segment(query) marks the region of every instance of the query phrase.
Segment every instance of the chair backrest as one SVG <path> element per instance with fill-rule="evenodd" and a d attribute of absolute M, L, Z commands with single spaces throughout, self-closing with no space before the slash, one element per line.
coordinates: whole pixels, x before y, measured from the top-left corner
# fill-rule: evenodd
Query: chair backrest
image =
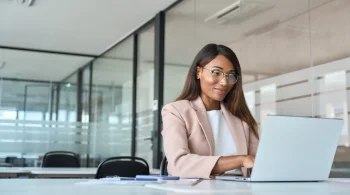
<path fill-rule="evenodd" d="M 10 165 L 17 167 L 24 167 L 25 165 L 25 160 L 24 158 L 10 157 L 6 157 L 5 159 L 5 163 L 9 163 L 7 164 Z"/>
<path fill-rule="evenodd" d="M 168 162 L 166 156 L 164 156 L 161 163 L 160 168 L 160 175 L 167 176 L 168 174 L 167 168 L 168 164 Z"/>
<path fill-rule="evenodd" d="M 95 178 L 97 179 L 106 177 L 111 176 L 130 177 L 134 177 L 137 175 L 149 175 L 149 166 L 147 162 L 143 159 L 138 157 L 120 156 L 118 157 L 112 157 L 107 159 L 101 163 L 98 167 L 97 172 Z"/>
<path fill-rule="evenodd" d="M 80 167 L 80 161 L 78 155 L 72 152 L 66 151 L 52 151 L 47 153 L 46 153 L 43 158 L 41 167 Z"/>

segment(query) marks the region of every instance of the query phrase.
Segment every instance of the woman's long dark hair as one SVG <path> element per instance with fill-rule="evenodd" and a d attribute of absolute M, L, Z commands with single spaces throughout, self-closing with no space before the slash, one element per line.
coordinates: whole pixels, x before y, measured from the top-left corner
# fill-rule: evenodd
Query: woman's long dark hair
<path fill-rule="evenodd" d="M 197 66 L 202 67 L 206 65 L 218 55 L 223 55 L 233 64 L 235 72 L 239 75 L 239 78 L 232 89 L 227 95 L 224 100 L 229 109 L 232 114 L 248 124 L 249 127 L 253 130 L 254 134 L 258 137 L 258 128 L 257 124 L 255 120 L 251 114 L 249 109 L 246 103 L 242 87 L 242 77 L 241 68 L 238 59 L 233 51 L 229 48 L 223 45 L 212 44 L 208 44 L 202 48 L 196 56 L 189 70 L 185 83 L 183 90 L 178 98 L 176 98 L 176 101 L 181 100 L 187 100 L 191 101 L 197 98 L 201 93 L 200 81 L 196 77 L 197 70 Z"/>

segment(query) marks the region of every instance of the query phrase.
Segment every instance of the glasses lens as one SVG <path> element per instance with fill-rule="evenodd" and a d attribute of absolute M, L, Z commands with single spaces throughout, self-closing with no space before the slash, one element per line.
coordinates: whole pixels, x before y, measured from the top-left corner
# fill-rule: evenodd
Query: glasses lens
<path fill-rule="evenodd" d="M 234 73 L 230 73 L 232 74 L 228 74 L 227 78 L 228 76 L 228 83 L 231 84 L 235 84 L 236 83 L 238 79 L 238 75 Z"/>

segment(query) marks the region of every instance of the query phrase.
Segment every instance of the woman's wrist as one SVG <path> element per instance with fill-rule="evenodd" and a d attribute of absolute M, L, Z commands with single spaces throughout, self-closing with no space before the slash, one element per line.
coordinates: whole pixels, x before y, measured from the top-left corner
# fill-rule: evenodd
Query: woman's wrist
<path fill-rule="evenodd" d="M 240 167 L 244 167 L 244 163 L 246 156 L 242 155 L 241 155 L 237 158 L 239 158 L 240 166 Z"/>

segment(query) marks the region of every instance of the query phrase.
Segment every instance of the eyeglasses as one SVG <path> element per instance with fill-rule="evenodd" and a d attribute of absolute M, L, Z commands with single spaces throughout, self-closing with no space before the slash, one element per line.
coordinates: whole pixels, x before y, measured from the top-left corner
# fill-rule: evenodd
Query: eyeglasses
<path fill-rule="evenodd" d="M 225 74 L 225 73 L 219 70 L 215 69 L 211 70 L 204 67 L 202 67 L 202 68 L 211 72 L 212 79 L 216 82 L 217 82 L 221 81 L 224 77 L 225 76 L 227 80 L 228 84 L 234 84 L 238 81 L 239 77 L 239 75 L 235 73 L 229 73 Z"/>

